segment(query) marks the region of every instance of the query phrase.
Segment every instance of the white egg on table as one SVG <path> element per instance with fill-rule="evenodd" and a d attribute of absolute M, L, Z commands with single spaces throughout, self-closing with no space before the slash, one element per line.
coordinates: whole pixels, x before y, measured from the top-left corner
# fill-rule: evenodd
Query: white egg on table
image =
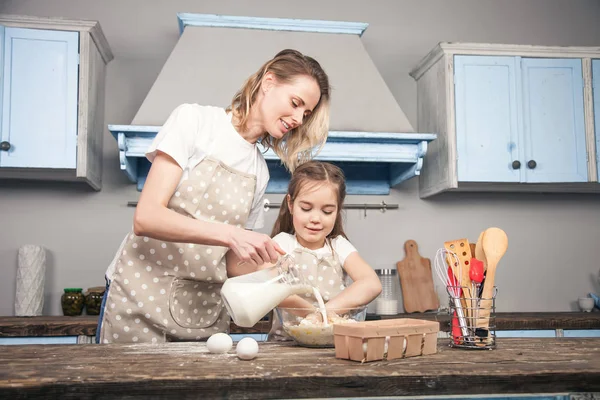
<path fill-rule="evenodd" d="M 239 341 L 236 347 L 236 351 L 239 358 L 243 360 L 250 360 L 254 359 L 257 355 L 259 350 L 258 344 L 255 339 L 249 337 L 245 337 Z"/>
<path fill-rule="evenodd" d="M 233 342 L 232 338 L 228 335 L 224 333 L 217 333 L 210 336 L 206 343 L 209 352 L 214 353 L 225 353 L 229 351 L 233 346 Z"/>

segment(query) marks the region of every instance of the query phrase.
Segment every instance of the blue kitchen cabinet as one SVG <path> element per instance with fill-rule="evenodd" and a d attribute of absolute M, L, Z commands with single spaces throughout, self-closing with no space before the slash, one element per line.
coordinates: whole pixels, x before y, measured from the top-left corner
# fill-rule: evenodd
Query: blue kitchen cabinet
<path fill-rule="evenodd" d="M 430 144 L 419 179 L 419 196 L 425 198 L 447 191 L 600 193 L 597 175 L 598 165 L 596 150 L 599 146 L 598 135 L 594 136 L 594 106 L 597 127 L 599 100 L 592 106 L 592 97 L 598 98 L 599 78 L 595 78 L 592 89 L 591 76 L 599 76 L 600 50 L 593 47 L 557 47 L 524 45 L 441 42 L 409 73 L 417 82 L 417 129 L 437 133 L 437 139 Z"/>
<path fill-rule="evenodd" d="M 2 125 L 1 140 L 8 149 L 0 152 L 0 168 L 10 167 L 33 168 L 76 168 L 78 61 L 78 48 L 79 36 L 78 32 L 55 31 L 6 27 L 4 34 L 3 86 L 2 97 Z"/>
<path fill-rule="evenodd" d="M 69 181 L 82 181 L 99 191 L 102 184 L 102 140 L 104 132 L 104 85 L 107 63 L 114 57 L 97 22 L 7 15 L 0 15 L 0 161 L 0 178 Z"/>
<path fill-rule="evenodd" d="M 588 181 L 587 170 L 586 138 L 584 123 L 582 62 L 578 59 L 556 59 L 486 56 L 455 56 L 455 94 L 458 176 L 459 181 L 472 182 L 551 183 L 558 182 L 584 182 Z"/>
<path fill-rule="evenodd" d="M 592 60 L 592 85 L 594 108 L 593 106 L 594 114 L 595 135 L 596 155 L 596 163 L 598 174 L 598 182 L 600 182 L 600 59 L 595 59 L 597 60 Z"/>
<path fill-rule="evenodd" d="M 588 182 L 587 165 L 586 138 L 584 122 L 584 101 L 582 67 L 582 59 L 559 59 L 521 58 L 523 105 L 523 138 L 522 167 L 524 182 L 532 183 L 553 182 Z"/>
<path fill-rule="evenodd" d="M 518 148 L 519 136 L 518 88 L 519 70 L 516 57 L 455 56 L 455 96 L 458 166 L 458 176 L 460 181 L 483 182 L 521 182 L 520 170 L 511 168 L 512 161 L 519 160 Z"/>

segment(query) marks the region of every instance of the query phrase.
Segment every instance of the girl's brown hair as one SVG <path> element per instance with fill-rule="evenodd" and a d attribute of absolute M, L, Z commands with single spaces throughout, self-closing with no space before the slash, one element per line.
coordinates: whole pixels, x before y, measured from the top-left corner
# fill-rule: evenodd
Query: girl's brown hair
<path fill-rule="evenodd" d="M 242 87 L 235 95 L 228 109 L 239 123 L 236 127 L 240 130 L 246 130 L 251 107 L 255 101 L 265 74 L 269 72 L 273 74 L 279 83 L 289 83 L 299 76 L 308 76 L 314 78 L 320 89 L 320 99 L 310 116 L 306 118 L 300 126 L 290 131 L 281 139 L 272 138 L 267 132 L 261 137 L 261 142 L 267 150 L 271 148 L 280 158 L 288 170 L 292 172 L 300 164 L 314 157 L 322 148 L 327 138 L 329 127 L 329 112 L 330 90 L 328 76 L 316 60 L 295 50 L 287 49 L 281 51 L 272 59 L 267 62 L 254 74 L 249 77 Z"/>
<path fill-rule="evenodd" d="M 336 218 L 332 232 L 326 237 L 331 239 L 340 235 L 347 239 L 343 227 L 342 212 L 343 204 L 346 194 L 346 189 L 345 178 L 342 170 L 338 167 L 330 163 L 315 161 L 308 161 L 297 167 L 293 174 L 289 183 L 287 195 L 282 202 L 280 210 L 271 235 L 273 237 L 282 232 L 290 234 L 295 234 L 292 215 L 288 203 L 293 203 L 301 191 L 308 186 L 309 188 L 315 184 L 329 184 L 337 189 L 337 211 Z"/>

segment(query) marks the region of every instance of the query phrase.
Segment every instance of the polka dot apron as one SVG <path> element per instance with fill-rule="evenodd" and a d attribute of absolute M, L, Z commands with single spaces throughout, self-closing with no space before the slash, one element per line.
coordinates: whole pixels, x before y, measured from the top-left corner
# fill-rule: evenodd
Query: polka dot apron
<path fill-rule="evenodd" d="M 294 253 L 295 263 L 299 266 L 302 272 L 310 284 L 318 289 L 325 303 L 336 296 L 347 287 L 348 278 L 342 268 L 337 254 L 333 250 L 331 255 L 321 256 L 308 249 L 302 248 L 295 248 Z M 281 320 L 274 309 L 272 326 L 268 336 L 268 340 L 279 341 L 292 340 L 283 330 Z M 301 295 L 318 309 L 318 303 L 313 293 L 308 293 Z"/>
<path fill-rule="evenodd" d="M 225 258 L 227 247 L 168 242 L 135 235 L 131 233 L 127 239 L 115 268 L 113 279 L 110 284 L 100 335 L 100 343 L 123 342 L 149 342 L 153 343 L 180 340 L 200 340 L 218 332 L 228 332 L 230 320 L 220 296 L 220 288 L 227 277 Z M 217 160 L 206 158 L 190 172 L 189 177 L 181 183 L 169 202 L 168 208 L 187 217 L 235 225 L 241 228 L 246 223 L 254 197 L 256 177 L 232 169 Z"/>

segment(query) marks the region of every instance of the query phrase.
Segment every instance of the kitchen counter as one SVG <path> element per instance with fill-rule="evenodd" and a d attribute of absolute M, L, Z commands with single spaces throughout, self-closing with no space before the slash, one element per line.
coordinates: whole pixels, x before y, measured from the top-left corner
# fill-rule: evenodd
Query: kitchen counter
<path fill-rule="evenodd" d="M 401 396 L 531 393 L 600 392 L 600 338 L 554 338 L 550 339 L 498 339 L 498 349 L 490 351 L 465 350 L 449 348 L 447 339 L 438 341 L 438 354 L 387 361 L 365 363 L 336 359 L 333 349 L 312 349 L 282 344 L 260 344 L 260 356 L 250 361 L 239 360 L 233 351 L 218 355 L 208 353 L 205 343 L 195 343 L 83 345 L 47 345 L 5 346 L 0 357 L 0 398 L 50 398 L 73 399 L 124 398 L 182 399 L 200 396 L 204 399 L 221 398 L 244 399 Z"/>
<path fill-rule="evenodd" d="M 495 316 L 496 330 L 551 330 L 556 329 L 571 330 L 594 329 L 600 329 L 600 312 L 497 312 Z M 450 317 L 448 314 L 428 313 L 413 313 L 411 314 L 401 314 L 390 316 L 382 316 L 382 319 L 399 318 L 413 318 L 430 320 L 440 322 L 440 330 L 445 331 L 449 331 Z"/>
<path fill-rule="evenodd" d="M 60 316 L 46 316 L 42 317 L 0 317 L 0 337 L 49 336 L 94 336 L 96 331 L 98 316 L 90 316 L 66 317 Z M 600 329 L 600 312 L 522 312 L 518 313 L 496 313 L 496 330 L 511 330 L 580 329 Z M 444 331 L 448 330 L 449 315 L 445 314 L 429 313 L 412 313 L 381 317 L 385 319 L 394 318 L 412 318 L 440 321 L 440 329 Z M 231 333 L 268 333 L 270 326 L 270 321 L 261 321 L 252 328 L 242 328 L 231 323 Z"/>
<path fill-rule="evenodd" d="M 0 317 L 0 337 L 34 337 L 41 336 L 45 337 L 54 336 L 95 336 L 98 320 L 98 316 L 92 316 L 84 315 L 75 317 L 57 316 L 19 317 Z M 265 333 L 269 331 L 270 327 L 270 321 L 260 321 L 254 327 L 248 328 L 242 328 L 232 323 L 230 329 L 231 333 Z"/>

